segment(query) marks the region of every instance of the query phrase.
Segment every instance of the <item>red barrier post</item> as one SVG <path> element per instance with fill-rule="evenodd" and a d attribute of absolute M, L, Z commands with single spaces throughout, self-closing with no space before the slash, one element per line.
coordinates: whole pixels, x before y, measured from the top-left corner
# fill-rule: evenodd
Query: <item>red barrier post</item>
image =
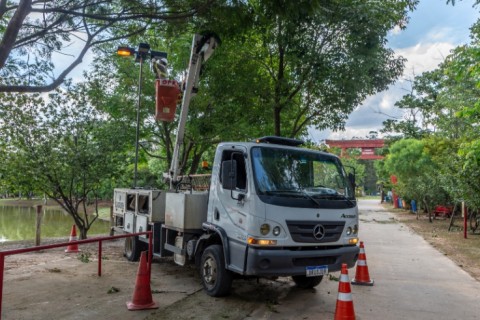
<path fill-rule="evenodd" d="M 0 318 L 1 320 L 2 308 L 3 289 L 3 285 L 4 267 L 4 256 L 0 251 Z"/>
<path fill-rule="evenodd" d="M 98 243 L 98 274 L 99 278 L 101 276 L 102 262 L 102 242 L 101 239 Z"/>

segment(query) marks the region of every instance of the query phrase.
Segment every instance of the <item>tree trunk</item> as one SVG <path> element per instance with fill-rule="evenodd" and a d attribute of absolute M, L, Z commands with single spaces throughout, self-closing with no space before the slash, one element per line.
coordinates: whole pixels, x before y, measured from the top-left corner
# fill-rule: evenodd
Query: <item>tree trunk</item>
<path fill-rule="evenodd" d="M 88 229 L 85 228 L 77 225 L 77 227 L 79 231 L 79 239 L 82 240 L 87 239 L 87 235 Z"/>
<path fill-rule="evenodd" d="M 281 136 L 281 122 L 280 124 L 281 118 L 280 119 L 281 108 L 279 107 L 275 107 L 274 110 L 274 135 L 277 136 Z"/>
<path fill-rule="evenodd" d="M 433 222 L 432 218 L 432 214 L 428 204 L 427 198 L 425 197 L 424 196 L 423 202 L 425 206 L 425 208 L 427 211 L 428 216 L 430 224 L 431 223 Z"/>
<path fill-rule="evenodd" d="M 11 18 L 6 28 L 3 32 L 3 36 L 0 43 L 0 70 L 4 67 L 7 59 L 12 49 L 15 45 L 15 42 L 26 17 L 30 12 L 32 8 L 32 0 L 23 0 L 18 3 L 17 9 Z"/>
<path fill-rule="evenodd" d="M 282 97 L 284 82 L 284 72 L 285 72 L 284 68 L 285 50 L 282 44 L 280 36 L 279 38 L 278 49 L 278 60 L 279 58 L 277 76 L 275 87 L 274 106 L 273 105 L 274 111 L 274 134 L 277 136 L 281 136 L 281 120 L 280 116 L 282 109 L 281 99 Z M 283 29 L 280 21 L 278 26 L 279 30 Z"/>

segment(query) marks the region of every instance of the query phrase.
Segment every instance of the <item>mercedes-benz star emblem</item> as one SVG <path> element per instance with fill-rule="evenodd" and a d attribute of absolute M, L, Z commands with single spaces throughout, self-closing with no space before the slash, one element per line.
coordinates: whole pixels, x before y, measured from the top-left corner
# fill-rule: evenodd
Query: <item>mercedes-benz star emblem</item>
<path fill-rule="evenodd" d="M 322 240 L 324 238 L 325 234 L 325 229 L 323 225 L 319 224 L 317 224 L 313 229 L 313 234 L 314 238 L 318 240 Z"/>

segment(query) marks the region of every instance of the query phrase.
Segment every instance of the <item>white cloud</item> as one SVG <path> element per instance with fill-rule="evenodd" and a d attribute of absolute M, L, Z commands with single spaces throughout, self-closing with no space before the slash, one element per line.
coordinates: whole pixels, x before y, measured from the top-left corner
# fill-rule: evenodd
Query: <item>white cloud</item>
<path fill-rule="evenodd" d="M 451 42 L 455 42 L 455 38 L 454 36 L 455 30 L 451 28 L 447 27 L 438 27 L 434 29 L 433 29 L 425 35 L 424 39 L 428 41 L 428 42 L 437 41 L 443 42 L 446 41 Z"/>
<path fill-rule="evenodd" d="M 382 96 L 382 97 L 381 101 L 379 106 L 380 106 L 381 109 L 386 111 L 387 110 L 391 109 L 391 108 L 395 102 L 392 96 L 392 95 L 387 92 Z"/>
<path fill-rule="evenodd" d="M 67 68 L 77 58 L 80 52 L 84 48 L 85 42 L 85 37 L 86 37 L 83 33 L 75 32 L 72 34 L 71 41 L 63 43 L 63 48 L 61 52 L 54 52 L 52 55 L 52 60 L 55 65 L 55 76 L 57 76 Z M 74 82 L 83 81 L 83 71 L 88 70 L 90 65 L 93 61 L 94 56 L 90 49 L 83 58 L 81 63 L 74 68 L 67 76 L 67 78 L 72 78 Z"/>
<path fill-rule="evenodd" d="M 407 60 L 405 64 L 404 75 L 386 91 L 370 96 L 354 111 L 350 115 L 345 127 L 345 131 L 333 132 L 329 130 L 320 131 L 311 129 L 309 133 L 310 138 L 317 142 L 324 139 L 350 139 L 354 137 L 366 137 L 370 131 L 379 131 L 383 126 L 383 121 L 402 117 L 403 112 L 393 105 L 410 91 L 411 83 L 408 81 L 426 71 L 434 70 L 446 57 L 455 46 L 454 44 L 447 42 L 430 42 L 428 43 L 419 43 L 414 46 L 395 50 L 397 55 L 405 57 Z"/>
<path fill-rule="evenodd" d="M 394 36 L 399 35 L 402 31 L 403 30 L 399 27 L 401 26 L 396 25 L 394 28 L 389 31 L 389 36 Z"/>
<path fill-rule="evenodd" d="M 408 60 L 405 64 L 404 75 L 408 78 L 413 78 L 412 75 L 419 75 L 423 72 L 433 70 L 450 54 L 451 50 L 455 48 L 455 44 L 448 42 L 430 42 L 428 43 L 419 43 L 412 47 L 404 48 L 395 50 L 398 56 L 402 56 Z"/>

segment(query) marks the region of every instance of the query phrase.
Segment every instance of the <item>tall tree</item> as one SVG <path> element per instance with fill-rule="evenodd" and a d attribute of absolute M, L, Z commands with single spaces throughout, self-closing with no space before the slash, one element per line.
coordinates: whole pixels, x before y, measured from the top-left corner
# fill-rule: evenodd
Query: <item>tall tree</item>
<path fill-rule="evenodd" d="M 16 1 L 0 0 L 0 92 L 46 92 L 58 87 L 72 70 L 82 62 L 88 52 L 102 44 L 144 33 L 153 24 L 186 20 L 196 15 L 208 14 L 209 8 L 224 1 L 208 0 L 176 0 L 160 1 L 138 0 L 116 0 L 112 1 L 98 0 L 20 0 Z"/>
<path fill-rule="evenodd" d="M 91 107 L 80 87 L 71 87 L 64 91 L 60 91 L 50 94 L 47 102 L 41 95 L 8 95 L 10 103 L 4 105 L 0 112 L 0 137 L 6 143 L 7 152 L 0 154 L 1 166 L 0 171 L 3 177 L 11 184 L 27 186 L 32 191 L 40 191 L 57 202 L 64 210 L 70 214 L 78 227 L 82 238 L 87 237 L 87 232 L 98 217 L 97 205 L 104 182 L 116 179 L 121 173 L 125 159 L 125 146 L 124 131 L 121 125 L 112 121 L 104 114 L 99 113 Z M 88 208 L 94 204 L 93 212 Z"/>
<path fill-rule="evenodd" d="M 270 117 L 265 128 L 271 134 L 294 137 L 302 135 L 309 125 L 321 129 L 330 128 L 335 129 L 342 128 L 349 113 L 369 95 L 385 89 L 402 73 L 403 59 L 395 56 L 392 50 L 386 47 L 386 33 L 396 25 L 404 26 L 408 11 L 414 8 L 418 1 L 369 1 L 365 2 L 349 1 L 306 1 L 294 2 L 281 0 L 257 1 L 247 1 L 249 16 L 243 20 L 248 27 L 238 34 L 224 39 L 223 46 L 231 50 L 228 64 L 223 64 L 223 69 L 210 75 L 218 80 L 209 82 L 211 87 L 218 86 L 215 92 L 215 102 L 224 104 L 246 99 L 238 95 L 248 91 L 251 103 L 243 106 L 245 113 L 257 115 L 259 108 Z M 210 22 L 209 26 L 222 35 L 221 22 Z M 245 83 L 236 90 L 236 84 Z M 221 90 L 226 86 L 233 90 Z"/>
<path fill-rule="evenodd" d="M 400 133 L 405 138 L 413 137 L 418 138 L 417 144 L 424 146 L 421 154 L 417 152 L 418 159 L 409 158 L 397 150 L 398 163 L 403 163 L 413 170 L 421 157 L 428 156 L 430 163 L 425 169 L 414 173 L 415 179 L 415 184 L 404 185 L 404 194 L 410 197 L 419 192 L 418 187 L 422 185 L 430 188 L 424 190 L 437 190 L 437 194 L 448 193 L 448 198 L 456 202 L 463 201 L 471 208 L 480 208 L 480 202 L 478 197 L 480 181 L 480 133 L 478 129 L 478 124 L 480 117 L 480 90 L 478 83 L 480 72 L 479 54 L 480 42 L 480 25 L 478 21 L 471 29 L 471 40 L 469 44 L 457 47 L 452 52 L 435 70 L 425 73 L 415 78 L 412 89 L 412 93 L 403 97 L 396 105 L 411 114 L 415 112 L 418 117 L 396 122 L 389 122 L 386 127 L 388 131 Z M 411 149 L 410 144 L 401 146 Z M 430 175 L 425 178 L 425 172 Z M 436 199 L 443 204 L 441 199 Z"/>
<path fill-rule="evenodd" d="M 433 161 L 432 156 L 425 147 L 425 142 L 413 139 L 404 139 L 391 144 L 390 151 L 385 160 L 383 168 L 389 175 L 395 175 L 398 179 L 398 184 L 394 187 L 398 193 L 407 200 L 413 200 L 422 201 L 424 208 L 428 211 L 430 222 L 431 222 L 432 205 L 441 203 L 445 204 L 450 198 L 440 182 L 437 164 Z"/>

